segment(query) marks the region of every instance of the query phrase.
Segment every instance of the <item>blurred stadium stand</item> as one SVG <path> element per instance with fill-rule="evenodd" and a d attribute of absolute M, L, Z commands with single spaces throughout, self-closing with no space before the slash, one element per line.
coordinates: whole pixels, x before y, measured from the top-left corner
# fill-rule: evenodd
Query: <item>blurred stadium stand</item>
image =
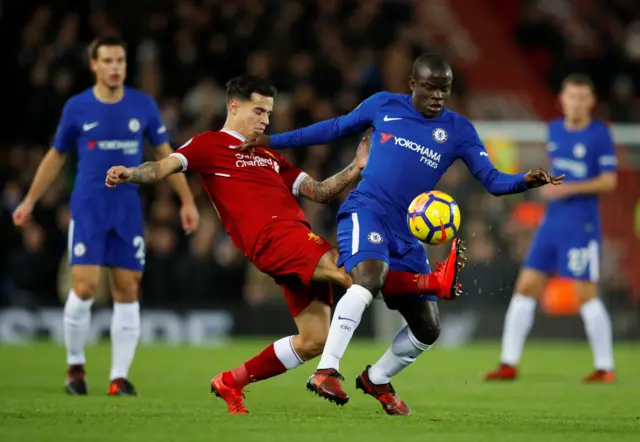
<path fill-rule="evenodd" d="M 54 2 L 0 1 L 0 43 L 5 58 L 0 163 L 0 252 L 0 341 L 58 327 L 55 313 L 70 284 L 65 252 L 69 212 L 67 202 L 74 175 L 73 162 L 38 205 L 34 224 L 20 231 L 12 227 L 11 213 L 23 196 L 54 133 L 62 106 L 68 97 L 92 85 L 85 45 L 96 36 L 119 32 L 129 42 L 128 83 L 156 97 L 175 147 L 200 131 L 220 128 L 224 120 L 224 81 L 245 71 L 269 77 L 279 89 L 271 131 L 276 133 L 349 112 L 366 96 L 383 89 L 404 93 L 413 56 L 427 50 L 439 50 L 451 60 L 457 76 L 449 107 L 477 121 L 495 122 L 480 131 L 497 166 L 511 172 L 544 161 L 544 133 L 530 128 L 529 139 L 518 126 L 507 126 L 499 121 L 537 122 L 559 115 L 554 96 L 560 81 L 569 72 L 587 72 L 596 82 L 599 98 L 597 116 L 615 123 L 636 123 L 640 114 L 640 3 L 630 0 L 473 0 L 296 0 L 62 0 Z M 142 303 L 149 340 L 156 325 L 166 337 L 181 333 L 194 341 L 211 334 L 281 334 L 293 326 L 277 286 L 251 266 L 230 242 L 195 176 L 190 179 L 202 211 L 201 228 L 190 238 L 179 232 L 177 201 L 166 183 L 142 190 L 147 211 L 147 270 L 143 283 Z M 468 297 L 441 306 L 452 319 L 442 338 L 498 337 L 517 271 L 543 209 L 536 193 L 499 199 L 487 194 L 459 163 L 448 172 L 439 187 L 457 198 L 463 213 L 463 237 L 468 241 L 470 260 L 463 277 Z M 640 337 L 638 322 L 640 294 L 638 243 L 640 232 L 639 126 L 630 126 L 619 150 L 623 163 L 620 190 L 604 199 L 605 229 L 602 295 L 613 310 L 617 337 Z M 349 139 L 333 144 L 288 152 L 292 160 L 316 177 L 325 176 L 350 162 L 358 139 Z M 551 287 L 541 315 L 567 314 L 536 325 L 538 336 L 582 336 L 582 327 L 564 290 Z M 338 200 L 324 207 L 304 200 L 302 206 L 317 232 L 333 239 Z M 182 316 L 179 323 L 173 313 L 215 311 L 218 316 Z M 361 334 L 374 333 L 370 316 L 366 318 Z M 108 306 L 106 280 L 98 295 Z M 442 254 L 438 249 L 430 251 L 433 262 Z M 568 299 L 554 303 L 556 291 Z"/>

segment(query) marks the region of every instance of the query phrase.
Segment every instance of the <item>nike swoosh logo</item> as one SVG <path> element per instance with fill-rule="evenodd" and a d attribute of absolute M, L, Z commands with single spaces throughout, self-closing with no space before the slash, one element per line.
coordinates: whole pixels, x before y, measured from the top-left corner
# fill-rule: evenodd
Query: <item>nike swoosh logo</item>
<path fill-rule="evenodd" d="M 402 120 L 402 118 L 396 117 L 388 117 L 388 115 L 385 115 L 384 119 L 382 119 L 386 122 L 398 120 Z"/>
<path fill-rule="evenodd" d="M 356 321 L 352 319 L 340 316 L 339 315 L 338 320 L 343 320 L 350 321 L 354 323 L 356 323 Z"/>
<path fill-rule="evenodd" d="M 83 131 L 88 131 L 94 128 L 99 125 L 99 122 L 95 122 L 91 123 L 87 123 L 83 124 L 82 129 L 83 127 Z"/>

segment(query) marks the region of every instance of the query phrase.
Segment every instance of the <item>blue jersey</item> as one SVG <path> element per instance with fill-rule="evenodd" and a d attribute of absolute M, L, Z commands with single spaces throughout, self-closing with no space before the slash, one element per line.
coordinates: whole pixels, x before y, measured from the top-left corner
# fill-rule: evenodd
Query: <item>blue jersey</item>
<path fill-rule="evenodd" d="M 127 183 L 112 189 L 105 186 L 106 171 L 115 164 L 134 168 L 142 162 L 145 135 L 155 147 L 168 141 L 168 136 L 155 103 L 151 97 L 135 89 L 125 88 L 123 97 L 119 102 L 111 104 L 99 102 L 92 88 L 70 98 L 65 104 L 53 145 L 59 152 L 67 152 L 75 148 L 78 154 L 77 174 L 71 200 L 71 220 L 69 228 L 69 255 L 71 264 L 110 266 L 142 271 L 144 264 L 145 250 L 142 211 L 136 185 Z"/>
<path fill-rule="evenodd" d="M 546 216 L 533 241 L 525 262 L 525 267 L 534 269 L 546 274 L 558 274 L 562 277 L 597 282 L 599 278 L 599 269 L 601 230 L 598 195 L 581 194 L 549 202 Z M 614 143 L 607 127 L 603 122 L 593 121 L 585 129 L 578 131 L 566 130 L 563 118 L 549 122 L 547 148 L 554 175 L 566 174 L 565 183 L 591 180 L 606 172 L 615 172 L 617 167 L 617 159 L 614 152 Z"/>
<path fill-rule="evenodd" d="M 348 272 L 360 262 L 369 259 L 384 260 L 394 270 L 422 273 L 429 272 L 425 249 L 412 235 L 407 226 L 406 219 L 407 210 L 412 200 L 420 193 L 433 190 L 442 176 L 455 160 L 461 159 L 477 179 L 493 194 L 498 195 L 521 192 L 528 188 L 523 174 L 512 175 L 499 172 L 493 165 L 474 127 L 468 119 L 446 108 L 436 118 L 426 118 L 414 108 L 410 95 L 381 92 L 368 98 L 349 114 L 287 133 L 270 136 L 272 148 L 279 148 L 323 144 L 344 136 L 357 134 L 373 126 L 370 156 L 357 189 L 351 192 L 338 214 L 338 239 L 340 254 L 339 262 Z"/>
<path fill-rule="evenodd" d="M 471 122 L 465 117 L 446 109 L 436 118 L 426 118 L 414 108 L 410 95 L 380 92 L 367 99 L 357 108 L 349 114 L 284 134 L 270 136 L 272 148 L 279 148 L 323 144 L 344 136 L 357 134 L 373 126 L 370 156 L 357 189 L 350 194 L 344 206 L 355 204 L 362 200 L 389 217 L 390 222 L 398 225 L 397 233 L 407 238 L 411 235 L 406 225 L 406 214 L 411 201 L 422 192 L 433 190 L 442 176 L 455 160 L 460 159 L 465 163 L 473 175 L 493 194 L 498 195 L 521 192 L 527 189 L 523 174 L 512 175 L 499 172 L 492 164 L 482 142 Z"/>
<path fill-rule="evenodd" d="M 105 184 L 106 170 L 115 165 L 122 165 L 128 167 L 138 166 L 142 161 L 145 135 L 154 147 L 168 141 L 166 129 L 162 122 L 159 110 L 151 97 L 135 89 L 125 88 L 124 95 L 121 101 L 111 104 L 104 103 L 98 100 L 90 88 L 70 98 L 65 104 L 53 144 L 54 148 L 62 153 L 77 148 L 78 155 L 77 174 L 74 189 L 74 194 L 86 196 L 105 193 L 105 189 L 111 194 L 136 190 L 138 186 L 130 183 L 111 189 L 106 189 Z"/>
<path fill-rule="evenodd" d="M 590 125 L 581 131 L 571 131 L 566 129 L 562 118 L 548 123 L 548 143 L 547 148 L 552 170 L 555 175 L 566 174 L 564 182 L 568 183 L 586 181 L 597 177 L 603 172 L 615 172 L 617 168 L 617 160 L 614 150 L 614 144 L 608 128 L 604 123 L 597 121 L 592 121 Z M 598 195 L 582 194 L 550 202 L 548 206 L 549 219 L 564 223 L 568 220 L 583 219 L 595 221 L 599 220 L 599 210 Z"/>

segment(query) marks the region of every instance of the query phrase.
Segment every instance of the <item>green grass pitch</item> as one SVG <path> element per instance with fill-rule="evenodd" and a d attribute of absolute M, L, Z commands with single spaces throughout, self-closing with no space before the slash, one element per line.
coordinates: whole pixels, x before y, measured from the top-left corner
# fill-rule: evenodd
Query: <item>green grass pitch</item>
<path fill-rule="evenodd" d="M 142 396 L 135 398 L 106 397 L 110 353 L 108 343 L 88 349 L 89 397 L 69 397 L 64 392 L 64 350 L 49 344 L 0 347 L 0 440 L 10 442 L 53 441 L 57 442 L 88 441 L 209 441 L 340 441 L 353 442 L 388 441 L 564 441 L 640 441 L 640 346 L 620 345 L 616 347 L 618 382 L 612 385 L 582 385 L 579 380 L 591 370 L 591 356 L 586 343 L 554 344 L 531 343 L 526 349 L 521 380 L 506 384 L 485 384 L 479 379 L 482 373 L 496 364 L 500 349 L 494 344 L 476 344 L 460 349 L 433 349 L 396 378 L 393 385 L 414 412 L 410 417 L 386 416 L 376 401 L 355 389 L 354 377 L 366 364 L 375 362 L 386 347 L 356 340 L 349 349 L 341 367 L 351 400 L 345 407 L 338 407 L 305 391 L 305 381 L 316 366 L 313 362 L 277 378 L 249 386 L 246 401 L 250 414 L 245 416 L 229 416 L 224 403 L 209 393 L 208 381 L 219 371 L 233 367 L 261 350 L 268 340 L 235 341 L 226 348 L 140 347 L 130 376 Z"/>

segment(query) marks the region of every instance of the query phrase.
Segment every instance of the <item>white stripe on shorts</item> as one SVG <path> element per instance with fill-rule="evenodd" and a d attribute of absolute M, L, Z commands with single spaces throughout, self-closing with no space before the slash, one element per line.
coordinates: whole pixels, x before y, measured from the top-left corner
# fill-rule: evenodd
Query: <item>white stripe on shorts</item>
<path fill-rule="evenodd" d="M 352 221 L 353 225 L 352 232 L 352 255 L 355 255 L 359 250 L 359 239 L 360 229 L 359 224 L 358 217 L 357 213 L 352 213 Z"/>

